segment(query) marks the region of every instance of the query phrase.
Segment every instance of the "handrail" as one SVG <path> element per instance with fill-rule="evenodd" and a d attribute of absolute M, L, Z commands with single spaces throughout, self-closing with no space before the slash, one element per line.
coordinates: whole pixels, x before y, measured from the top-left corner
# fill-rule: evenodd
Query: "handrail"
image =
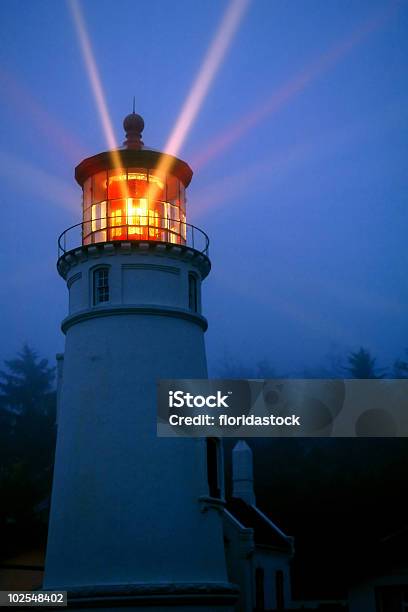
<path fill-rule="evenodd" d="M 167 217 L 154 217 L 151 215 L 133 215 L 146 220 L 146 223 L 132 224 L 126 223 L 119 225 L 109 223 L 109 221 L 116 221 L 118 217 L 110 216 L 106 216 L 81 222 L 71 226 L 62 232 L 58 238 L 58 259 L 72 249 L 67 246 L 67 239 L 71 239 L 75 229 L 81 228 L 81 244 L 83 244 L 83 240 L 101 231 L 108 231 L 126 228 L 127 239 L 122 239 L 118 238 L 91 243 L 92 244 L 100 244 L 106 242 L 136 241 L 151 242 L 165 242 L 171 244 L 181 244 L 192 248 L 208 256 L 209 252 L 209 237 L 204 231 L 194 225 Z M 169 240 L 158 240 L 154 238 L 143 239 L 135 236 L 129 237 L 129 228 L 143 229 L 150 236 L 150 230 L 165 232 L 167 236 L 173 235 L 177 237 L 181 242 L 174 243 Z M 102 221 L 106 224 L 95 230 L 84 233 L 84 229 L 89 226 L 98 221 Z M 180 231 L 183 225 L 185 232 L 185 237 L 179 232 L 170 229 L 170 223 L 179 225 Z M 152 224 L 149 222 L 154 219 L 155 223 L 165 221 L 167 226 Z M 196 248 L 197 240 L 201 243 L 201 247 L 204 243 L 204 248 Z"/>

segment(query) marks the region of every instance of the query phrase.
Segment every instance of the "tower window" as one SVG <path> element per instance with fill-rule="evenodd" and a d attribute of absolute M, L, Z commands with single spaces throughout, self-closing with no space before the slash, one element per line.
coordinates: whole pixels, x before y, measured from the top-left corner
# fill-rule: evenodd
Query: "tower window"
<path fill-rule="evenodd" d="M 197 283 L 197 278 L 194 274 L 190 273 L 188 277 L 189 302 L 189 309 L 194 312 L 198 312 L 198 306 Z"/>
<path fill-rule="evenodd" d="M 213 438 L 207 438 L 207 472 L 209 492 L 209 496 L 216 498 L 220 498 L 221 494 L 219 478 L 219 460 L 218 456 L 219 452 L 218 447 L 218 443 L 217 439 Z"/>
<path fill-rule="evenodd" d="M 108 268 L 99 268 L 93 272 L 93 301 L 94 305 L 105 302 L 109 302 L 109 272 Z"/>

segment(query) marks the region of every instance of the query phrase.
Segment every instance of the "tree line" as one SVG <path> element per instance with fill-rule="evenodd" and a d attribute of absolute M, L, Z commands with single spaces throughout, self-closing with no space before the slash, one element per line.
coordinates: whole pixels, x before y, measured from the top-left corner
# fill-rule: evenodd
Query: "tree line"
<path fill-rule="evenodd" d="M 6 360 L 0 374 L 0 537 L 2 543 L 0 554 L 4 558 L 17 551 L 19 547 L 44 543 L 46 534 L 56 438 L 56 409 L 55 368 L 50 366 L 47 359 L 42 358 L 26 344 L 14 359 Z M 347 354 L 344 364 L 337 363 L 334 369 L 331 364 L 319 377 L 373 378 L 408 378 L 408 359 L 397 359 L 388 370 L 378 367 L 376 358 L 365 347 Z M 215 374 L 220 378 L 272 378 L 277 375 L 267 360 L 259 362 L 254 369 L 230 360 L 219 367 Z"/>
<path fill-rule="evenodd" d="M 388 378 L 393 379 L 403 379 L 408 378 L 408 348 L 405 352 L 405 357 L 395 359 L 389 368 L 378 367 L 377 359 L 367 348 L 361 347 L 355 351 L 350 351 L 344 356 L 337 354 L 329 354 L 326 359 L 328 363 L 320 367 L 311 368 L 307 367 L 294 373 L 280 373 L 268 359 L 263 359 L 257 362 L 255 366 L 251 366 L 231 356 L 226 356 L 215 369 L 215 377 L 222 378 L 256 378 L 260 379 L 275 378 L 323 378 L 376 379 Z"/>

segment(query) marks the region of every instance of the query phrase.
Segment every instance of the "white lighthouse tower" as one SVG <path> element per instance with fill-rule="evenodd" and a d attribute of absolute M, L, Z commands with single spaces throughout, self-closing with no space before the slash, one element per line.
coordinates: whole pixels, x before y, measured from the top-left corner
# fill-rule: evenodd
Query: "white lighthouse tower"
<path fill-rule="evenodd" d="M 227 580 L 222 527 L 223 498 L 218 441 L 186 438 L 170 439 L 156 437 L 156 382 L 162 378 L 205 378 L 207 374 L 204 335 L 208 323 L 201 313 L 201 284 L 210 271 L 207 235 L 187 223 L 185 190 L 193 176 L 190 167 L 182 160 L 144 147 L 140 137 L 145 122 L 134 112 L 123 121 L 127 136 L 124 148 L 95 155 L 79 163 L 74 174 L 83 191 L 83 221 L 61 235 L 58 271 L 66 282 L 69 293 L 69 314 L 61 325 L 66 337 L 58 411 L 58 435 L 45 573 L 44 588 L 68 590 L 69 604 L 76 609 L 114 609 L 125 606 L 137 610 L 232 610 L 237 590 Z"/>

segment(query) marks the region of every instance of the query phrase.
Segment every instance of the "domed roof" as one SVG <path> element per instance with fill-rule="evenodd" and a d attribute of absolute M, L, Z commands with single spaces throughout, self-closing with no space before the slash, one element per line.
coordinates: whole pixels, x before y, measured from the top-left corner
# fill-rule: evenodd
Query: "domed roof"
<path fill-rule="evenodd" d="M 143 131 L 144 127 L 144 121 L 142 117 L 138 114 L 134 112 L 126 116 L 123 122 L 123 126 L 126 133 L 133 132 L 138 132 L 139 134 Z"/>
<path fill-rule="evenodd" d="M 144 121 L 142 117 L 133 110 L 133 112 L 125 117 L 123 124 L 124 129 L 126 134 L 126 139 L 124 143 L 124 146 L 129 149 L 141 149 L 143 146 L 143 142 L 141 139 L 141 134 L 144 128 Z"/>

